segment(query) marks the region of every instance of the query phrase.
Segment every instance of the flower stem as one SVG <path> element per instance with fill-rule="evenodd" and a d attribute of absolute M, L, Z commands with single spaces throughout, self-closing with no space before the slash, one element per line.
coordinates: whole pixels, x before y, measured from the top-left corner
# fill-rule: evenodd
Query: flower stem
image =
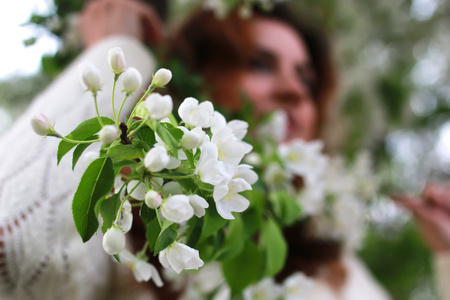
<path fill-rule="evenodd" d="M 120 115 L 123 107 L 128 97 L 128 93 L 124 98 L 119 109 L 117 116 L 116 125 L 119 126 L 120 119 Z"/>
<path fill-rule="evenodd" d="M 123 206 L 124 202 L 130 197 L 132 193 L 139 185 L 143 180 L 142 178 L 136 185 L 124 198 L 121 203 L 118 211 L 116 216 L 116 220 L 117 222 L 120 218 L 120 216 Z"/>
<path fill-rule="evenodd" d="M 112 92 L 112 110 L 114 119 L 118 130 L 119 130 L 119 125 L 117 117 L 116 119 L 115 106 L 115 89 L 118 76 L 116 75 L 114 75 L 114 78 Z"/>
<path fill-rule="evenodd" d="M 128 139 L 129 138 L 143 126 L 144 126 L 146 122 L 145 121 L 144 119 L 138 126 L 137 128 L 136 128 L 127 135 Z"/>
<path fill-rule="evenodd" d="M 179 175 L 179 176 L 167 174 L 155 173 L 150 174 L 155 177 L 169 179 L 180 179 L 195 178 L 195 176 L 194 174 L 188 175 Z"/>
<path fill-rule="evenodd" d="M 102 128 L 104 125 L 100 116 L 98 108 L 97 98 L 96 93 L 93 93 L 94 100 L 96 112 L 99 123 L 101 126 Z"/>
<path fill-rule="evenodd" d="M 96 142 L 100 142 L 101 141 L 100 139 L 90 140 L 79 141 L 77 140 L 73 140 L 69 138 L 63 136 L 59 136 L 61 139 L 67 142 L 77 144 L 84 144 Z"/>

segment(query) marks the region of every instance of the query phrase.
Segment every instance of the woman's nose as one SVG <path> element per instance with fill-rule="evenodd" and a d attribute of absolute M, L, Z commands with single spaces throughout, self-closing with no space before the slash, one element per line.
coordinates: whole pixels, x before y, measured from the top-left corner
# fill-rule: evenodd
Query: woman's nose
<path fill-rule="evenodd" d="M 298 77 L 290 74 L 280 74 L 278 81 L 276 85 L 274 99 L 279 105 L 286 107 L 294 107 L 298 105 L 306 95 L 307 91 L 306 85 L 299 80 Z"/>

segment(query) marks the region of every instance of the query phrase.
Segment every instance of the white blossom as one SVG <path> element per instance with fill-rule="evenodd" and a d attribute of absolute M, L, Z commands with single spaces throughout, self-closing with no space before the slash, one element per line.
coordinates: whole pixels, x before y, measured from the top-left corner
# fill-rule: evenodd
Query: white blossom
<path fill-rule="evenodd" d="M 257 167 L 261 165 L 261 157 L 258 153 L 254 152 L 252 152 L 243 157 L 245 158 L 243 160 L 243 161 L 248 164 L 253 166 Z"/>
<path fill-rule="evenodd" d="M 162 198 L 160 194 L 153 190 L 149 190 L 145 195 L 145 204 L 149 207 L 153 209 L 159 208 L 162 203 Z"/>
<path fill-rule="evenodd" d="M 55 133 L 54 124 L 52 124 L 48 117 L 41 113 L 41 114 L 37 115 L 31 119 L 31 124 L 33 129 L 35 133 L 39 135 L 44 136 L 50 135 Z"/>
<path fill-rule="evenodd" d="M 272 278 L 265 278 L 255 285 L 249 286 L 244 290 L 243 295 L 244 300 L 276 300 L 281 296 L 282 292 L 281 287 L 276 284 Z"/>
<path fill-rule="evenodd" d="M 183 270 L 190 270 L 197 269 L 203 266 L 204 262 L 200 259 L 198 250 L 194 249 L 181 243 L 175 242 L 174 243 L 159 253 L 159 260 L 163 266 L 163 267 L 167 268 L 171 267 L 179 274 Z"/>
<path fill-rule="evenodd" d="M 201 151 L 200 157 L 197 163 L 196 168 L 194 174 L 198 175 L 202 182 L 208 183 L 214 185 L 219 185 L 228 183 L 231 179 L 235 172 L 235 165 L 227 164 L 221 161 L 218 161 L 218 153 L 217 145 L 210 142 L 206 142 L 200 147 Z"/>
<path fill-rule="evenodd" d="M 199 104 L 198 100 L 191 97 L 187 97 L 181 104 L 178 109 L 178 113 L 181 119 L 188 125 L 193 127 L 197 127 L 208 128 L 212 125 L 213 119 L 214 109 L 213 104 L 209 101 L 205 101 Z"/>
<path fill-rule="evenodd" d="M 218 160 L 223 161 L 227 163 L 232 164 L 237 166 L 244 156 L 246 154 L 250 152 L 251 148 L 250 149 L 246 147 L 245 143 L 235 137 L 231 128 L 229 127 L 224 127 L 212 135 L 211 142 L 217 144 L 218 154 Z"/>
<path fill-rule="evenodd" d="M 144 161 L 144 164 L 147 169 L 152 172 L 158 172 L 165 168 L 169 163 L 170 162 L 170 158 L 165 147 L 158 144 L 154 144 L 156 145 L 146 154 Z"/>
<path fill-rule="evenodd" d="M 270 163 L 264 171 L 263 176 L 264 181 L 270 189 L 275 191 L 286 190 L 291 193 L 293 193 L 293 187 L 291 183 L 292 179 L 293 179 L 293 175 L 282 168 L 279 164 L 275 163 Z"/>
<path fill-rule="evenodd" d="M 106 125 L 102 127 L 102 128 L 98 133 L 98 135 L 101 141 L 105 144 L 109 144 L 115 141 L 117 138 L 119 134 L 116 126 L 114 125 Z"/>
<path fill-rule="evenodd" d="M 214 188 L 213 197 L 215 201 L 217 210 L 220 216 L 225 219 L 232 219 L 236 218 L 230 213 L 235 212 L 242 212 L 247 209 L 250 203 L 248 199 L 237 193 L 244 191 L 252 189 L 248 182 L 241 178 L 236 178 L 231 180 L 228 184 L 215 186 Z"/>
<path fill-rule="evenodd" d="M 132 208 L 130 203 L 127 199 L 123 204 L 121 213 L 120 218 L 117 224 L 122 230 L 125 233 L 129 231 L 131 229 L 133 220 Z"/>
<path fill-rule="evenodd" d="M 88 63 L 88 64 L 84 65 L 81 75 L 81 82 L 86 89 L 89 90 L 95 94 L 97 91 L 101 89 L 100 76 L 100 70 L 98 69 L 93 65 Z"/>
<path fill-rule="evenodd" d="M 112 70 L 115 75 L 119 75 L 124 71 L 126 63 L 124 54 L 121 48 L 119 47 L 113 47 L 115 48 L 111 48 L 108 52 L 108 62 Z"/>
<path fill-rule="evenodd" d="M 269 138 L 273 140 L 278 143 L 282 142 L 286 139 L 287 135 L 288 118 L 286 112 L 280 110 L 276 110 L 271 116 L 269 122 L 259 126 L 257 129 L 257 135 L 261 141 L 262 140 Z"/>
<path fill-rule="evenodd" d="M 156 286 L 161 287 L 164 285 L 159 274 L 156 268 L 151 264 L 145 261 L 140 259 L 127 250 L 125 250 L 120 253 L 120 258 L 123 263 L 130 267 L 136 280 L 139 282 L 148 281 L 152 279 Z"/>
<path fill-rule="evenodd" d="M 123 87 L 125 92 L 129 95 L 136 91 L 141 86 L 142 82 L 142 77 L 139 71 L 135 68 L 131 67 L 126 70 L 122 76 L 122 81 Z"/>
<path fill-rule="evenodd" d="M 255 184 L 257 182 L 258 178 L 258 176 L 256 172 L 252 170 L 254 168 L 251 166 L 246 164 L 242 164 L 237 167 L 235 176 L 233 177 L 236 178 L 241 178 L 243 179 L 251 185 Z"/>
<path fill-rule="evenodd" d="M 309 278 L 301 272 L 296 272 L 284 280 L 283 285 L 284 293 L 284 300 L 288 300 L 309 299 L 311 291 L 315 284 L 314 280 Z"/>
<path fill-rule="evenodd" d="M 170 95 L 162 95 L 158 93 L 153 93 L 147 97 L 145 101 L 145 107 L 147 108 L 149 115 L 151 119 L 160 120 L 167 117 L 171 114 L 173 107 L 173 103 L 172 99 Z"/>
<path fill-rule="evenodd" d="M 169 83 L 172 77 L 172 73 L 170 70 L 163 68 L 162 68 L 158 70 L 153 77 L 152 84 L 159 87 L 162 87 Z"/>
<path fill-rule="evenodd" d="M 163 201 L 160 211 L 162 216 L 166 219 L 172 222 L 179 223 L 189 220 L 194 214 L 194 210 L 189 202 L 189 198 L 185 195 L 174 195 Z"/>
<path fill-rule="evenodd" d="M 310 184 L 318 180 L 323 174 L 327 166 L 327 158 L 321 153 L 323 146 L 322 142 L 318 141 L 312 142 L 307 142 L 297 139 L 289 143 L 281 144 L 278 148 L 279 153 L 286 165 L 287 170 L 294 174 L 305 178 L 306 184 Z"/>
<path fill-rule="evenodd" d="M 125 247 L 126 238 L 125 237 L 125 233 L 119 228 L 115 226 L 112 226 L 112 227 L 108 229 L 104 235 L 103 240 L 103 247 L 106 253 L 110 255 L 115 255 L 120 253 Z"/>
<path fill-rule="evenodd" d="M 205 215 L 205 209 L 209 207 L 209 205 L 207 201 L 202 197 L 198 195 L 194 194 L 192 195 L 188 195 L 189 201 L 194 210 L 194 214 L 198 217 L 200 218 Z"/>

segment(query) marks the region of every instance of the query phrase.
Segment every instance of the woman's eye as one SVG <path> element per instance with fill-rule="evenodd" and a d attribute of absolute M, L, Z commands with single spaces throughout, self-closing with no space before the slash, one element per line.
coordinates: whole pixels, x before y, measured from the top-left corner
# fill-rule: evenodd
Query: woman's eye
<path fill-rule="evenodd" d="M 269 63 L 266 59 L 259 57 L 255 57 L 250 60 L 249 65 L 250 70 L 258 72 L 272 72 L 273 70 L 273 68 L 270 62 Z"/>

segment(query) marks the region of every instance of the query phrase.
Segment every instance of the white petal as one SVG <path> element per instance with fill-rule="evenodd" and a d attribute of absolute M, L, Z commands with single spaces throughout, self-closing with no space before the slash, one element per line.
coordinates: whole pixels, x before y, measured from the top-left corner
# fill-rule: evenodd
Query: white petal
<path fill-rule="evenodd" d="M 128 183 L 127 188 L 128 193 L 130 193 L 133 189 L 135 190 L 131 193 L 131 197 L 135 199 L 140 201 L 144 200 L 146 192 L 145 184 L 142 181 L 139 185 L 137 184 L 140 182 L 137 180 L 133 180 Z M 136 185 L 138 185 L 138 186 L 136 187 Z M 135 189 L 133 188 L 137 187 Z"/>

